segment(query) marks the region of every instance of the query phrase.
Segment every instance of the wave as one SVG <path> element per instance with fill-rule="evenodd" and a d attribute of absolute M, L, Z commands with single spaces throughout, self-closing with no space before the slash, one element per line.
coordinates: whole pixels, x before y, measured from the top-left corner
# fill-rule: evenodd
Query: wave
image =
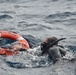
<path fill-rule="evenodd" d="M 49 15 L 45 18 L 49 19 L 48 18 L 52 19 L 57 18 L 64 18 L 72 16 L 76 16 L 76 12 L 63 12 L 65 13 L 60 13 Z"/>
<path fill-rule="evenodd" d="M 15 12 L 11 11 L 1 11 L 1 13 L 8 14 L 12 14 L 10 13 L 15 14 Z"/>
<path fill-rule="evenodd" d="M 3 15 L 0 15 L 0 19 L 12 19 L 13 17 L 9 15 L 5 15 L 7 14 Z"/>
<path fill-rule="evenodd" d="M 52 2 L 56 2 L 60 0 L 52 0 Z"/>
<path fill-rule="evenodd" d="M 76 19 L 75 15 L 76 17 L 76 12 L 65 12 L 63 13 L 59 13 L 48 15 L 47 18 L 46 16 L 44 21 L 48 23 L 58 23 L 56 22 L 61 23 L 62 22 L 68 24 L 73 23 L 74 25 L 74 22 Z"/>
<path fill-rule="evenodd" d="M 0 0 L 0 3 L 21 3 L 28 2 L 37 1 L 35 0 Z"/>

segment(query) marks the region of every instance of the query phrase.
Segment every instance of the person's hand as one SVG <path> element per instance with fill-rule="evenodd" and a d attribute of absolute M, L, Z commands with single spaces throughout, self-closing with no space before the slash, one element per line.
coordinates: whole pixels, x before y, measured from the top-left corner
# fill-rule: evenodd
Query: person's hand
<path fill-rule="evenodd" d="M 14 45 L 11 50 L 14 51 L 20 51 L 22 47 L 19 45 Z"/>

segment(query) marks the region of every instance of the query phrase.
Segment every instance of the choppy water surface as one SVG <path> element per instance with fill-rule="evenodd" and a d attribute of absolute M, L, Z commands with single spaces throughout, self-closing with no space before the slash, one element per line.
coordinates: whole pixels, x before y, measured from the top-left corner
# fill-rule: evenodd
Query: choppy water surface
<path fill-rule="evenodd" d="M 26 75 L 46 75 L 76 75 L 76 61 L 75 59 L 71 60 L 72 57 L 73 59 L 76 55 L 75 53 L 76 49 L 76 0 L 0 0 L 0 29 L 8 30 L 16 32 L 22 35 L 24 35 L 29 39 L 32 44 L 36 46 L 33 50 L 32 48 L 33 52 L 31 51 L 30 53 L 24 52 L 19 55 L 15 56 L 6 57 L 4 56 L 0 56 L 0 64 L 1 62 L 0 69 L 0 74 L 3 75 Z M 40 51 L 40 49 L 38 45 L 47 37 L 51 37 L 49 36 L 55 36 L 59 38 L 66 37 L 64 38 L 68 38 L 67 39 L 61 42 L 59 43 L 61 43 L 66 47 L 69 52 L 64 58 L 64 60 L 60 61 L 53 65 L 52 62 L 49 62 L 47 56 L 40 56 L 40 57 L 35 54 L 34 53 L 34 51 L 37 51 L 36 53 L 39 53 Z M 3 43 L 1 40 L 1 44 L 7 43 L 4 39 Z M 29 36 L 29 37 L 27 36 L 28 34 Z"/>

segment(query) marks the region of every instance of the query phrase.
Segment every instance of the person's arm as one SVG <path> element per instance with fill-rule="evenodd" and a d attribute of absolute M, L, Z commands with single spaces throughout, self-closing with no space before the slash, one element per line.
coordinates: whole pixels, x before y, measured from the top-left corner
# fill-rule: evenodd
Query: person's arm
<path fill-rule="evenodd" d="M 27 50 L 22 47 L 23 46 L 18 45 L 14 45 L 11 50 L 14 51 L 25 51 Z"/>
<path fill-rule="evenodd" d="M 67 51 L 63 48 L 61 48 L 59 49 L 62 56 L 65 56 L 66 52 Z"/>

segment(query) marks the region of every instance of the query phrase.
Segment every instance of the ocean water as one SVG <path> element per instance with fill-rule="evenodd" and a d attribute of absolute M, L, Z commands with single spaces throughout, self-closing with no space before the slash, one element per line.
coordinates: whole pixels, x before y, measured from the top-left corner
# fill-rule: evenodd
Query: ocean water
<path fill-rule="evenodd" d="M 30 42 L 34 44 L 33 45 L 39 44 L 46 38 L 52 36 L 56 36 L 58 38 L 65 38 L 67 39 L 59 43 L 62 44 L 64 47 L 65 45 L 66 50 L 68 50 L 68 52 L 66 56 L 60 61 L 55 64 L 52 64 L 52 62 L 48 62 L 48 60 L 47 56 L 40 56 L 40 57 L 33 53 L 36 52 L 36 53 L 40 52 L 40 47 L 38 45 L 32 49 L 30 53 L 26 52 L 22 52 L 21 54 L 14 56 L 10 56 L 8 57 L 4 56 L 0 56 L 0 74 L 3 75 L 38 75 L 72 75 L 76 75 L 76 40 L 76 5 L 76 0 L 0 0 L 0 30 L 7 30 L 11 31 L 16 32 L 21 35 L 24 35 L 32 41 Z M 1 44 L 2 44 L 7 43 L 4 41 L 4 43 L 1 40 Z M 29 35 L 30 37 L 26 36 Z"/>

